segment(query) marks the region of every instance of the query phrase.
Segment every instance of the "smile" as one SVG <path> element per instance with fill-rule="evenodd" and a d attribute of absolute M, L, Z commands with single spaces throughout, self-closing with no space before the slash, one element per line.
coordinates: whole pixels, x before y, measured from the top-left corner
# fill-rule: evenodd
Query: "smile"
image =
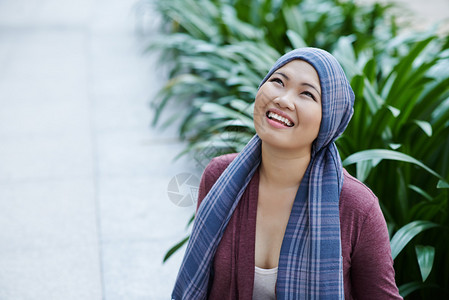
<path fill-rule="evenodd" d="M 294 123 L 290 121 L 290 120 L 275 113 L 270 111 L 269 110 L 266 114 L 266 116 L 270 119 L 278 122 L 288 127 L 293 127 L 294 125 Z"/>

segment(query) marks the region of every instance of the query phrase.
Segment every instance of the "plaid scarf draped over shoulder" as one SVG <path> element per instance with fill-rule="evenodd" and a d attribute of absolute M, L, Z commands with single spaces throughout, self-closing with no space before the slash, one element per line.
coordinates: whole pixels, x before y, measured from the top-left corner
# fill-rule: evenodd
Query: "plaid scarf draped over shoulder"
<path fill-rule="evenodd" d="M 300 48 L 287 53 L 276 62 L 259 87 L 278 69 L 292 60 L 301 59 L 312 65 L 318 73 L 321 87 L 322 117 L 319 134 L 312 146 L 311 160 L 298 190 L 287 226 L 280 253 L 276 291 L 277 299 L 344 299 L 339 210 L 339 199 L 343 181 L 342 164 L 334 140 L 345 130 L 353 112 L 354 94 L 340 65 L 334 57 L 324 50 L 313 48 Z M 172 299 L 206 299 L 210 274 L 214 255 L 229 221 L 239 201 L 261 160 L 261 140 L 256 134 L 221 175 L 202 202 L 198 210 L 193 229 L 172 295 Z"/>

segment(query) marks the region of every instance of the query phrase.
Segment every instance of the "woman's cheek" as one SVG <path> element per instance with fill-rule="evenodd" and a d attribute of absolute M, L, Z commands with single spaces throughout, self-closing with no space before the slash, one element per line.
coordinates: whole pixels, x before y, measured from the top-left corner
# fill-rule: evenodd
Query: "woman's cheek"
<path fill-rule="evenodd" d="M 255 101 L 254 112 L 254 119 L 255 119 L 262 116 L 265 112 L 265 108 L 267 104 L 263 99 L 262 95 L 258 94 L 256 97 Z"/>
<path fill-rule="evenodd" d="M 271 92 L 269 88 L 265 88 L 267 89 L 264 89 L 260 96 L 261 101 L 264 106 L 265 106 L 271 101 L 275 98 L 274 93 Z"/>

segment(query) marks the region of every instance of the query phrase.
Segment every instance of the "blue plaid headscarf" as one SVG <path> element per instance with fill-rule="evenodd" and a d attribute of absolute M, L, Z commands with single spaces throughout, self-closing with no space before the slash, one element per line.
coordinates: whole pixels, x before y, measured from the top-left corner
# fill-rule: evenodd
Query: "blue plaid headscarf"
<path fill-rule="evenodd" d="M 339 198 L 343 183 L 343 172 L 341 160 L 334 141 L 345 129 L 353 113 L 354 94 L 341 67 L 335 58 L 324 50 L 313 48 L 300 48 L 287 53 L 278 60 L 263 80 L 261 85 L 278 69 L 289 62 L 296 59 L 304 60 L 313 66 L 318 74 L 321 87 L 322 117 L 319 133 L 312 146 L 311 160 L 305 173 L 295 199 L 284 237 L 280 253 L 276 289 L 277 299 L 344 299 L 339 210 Z M 261 140 L 256 134 L 221 175 L 202 202 L 198 210 L 192 232 L 172 295 L 172 299 L 206 299 L 210 274 L 214 255 L 228 223 L 246 188 L 261 161 Z"/>

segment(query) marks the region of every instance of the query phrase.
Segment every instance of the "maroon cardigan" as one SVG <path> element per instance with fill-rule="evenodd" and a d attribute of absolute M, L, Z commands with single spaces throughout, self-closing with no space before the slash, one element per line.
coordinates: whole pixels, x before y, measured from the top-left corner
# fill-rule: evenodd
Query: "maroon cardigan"
<path fill-rule="evenodd" d="M 340 198 L 340 218 L 344 279 L 344 285 L 345 299 L 371 299 L 375 300 L 390 299 L 402 299 L 399 294 L 395 283 L 393 263 L 386 223 L 381 211 L 376 197 L 371 190 L 344 170 L 344 182 Z M 235 299 L 252 300 L 255 263 L 255 230 L 256 224 L 259 175 L 258 170 L 250 182 L 242 198 L 229 222 L 215 254 L 210 282 L 209 299 Z M 237 154 L 227 154 L 213 159 L 206 168 L 203 174 L 199 189 L 198 206 L 221 174 Z"/>

